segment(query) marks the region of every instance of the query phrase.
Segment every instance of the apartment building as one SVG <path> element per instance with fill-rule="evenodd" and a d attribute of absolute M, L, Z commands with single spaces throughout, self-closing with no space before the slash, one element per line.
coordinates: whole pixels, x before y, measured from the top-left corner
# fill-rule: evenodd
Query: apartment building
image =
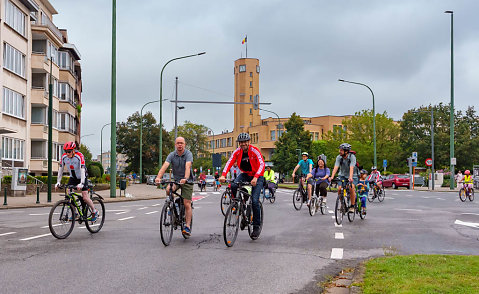
<path fill-rule="evenodd" d="M 105 172 L 105 173 L 109 174 L 110 173 L 111 161 L 111 152 L 109 151 L 107 152 L 103 152 L 102 155 L 97 155 L 97 157 L 96 161 L 100 162 L 102 165 Z M 128 164 L 127 161 L 128 161 L 128 157 L 124 154 L 120 153 L 117 153 L 116 164 L 117 171 L 122 172 L 124 171 Z"/>
<path fill-rule="evenodd" d="M 224 131 L 220 134 L 208 134 L 207 150 L 210 152 L 219 153 L 228 158 L 237 147 L 236 139 L 240 132 L 246 132 L 250 134 L 251 138 L 251 143 L 258 147 L 263 155 L 266 161 L 270 161 L 275 148 L 275 143 L 285 130 L 284 125 L 290 118 L 270 117 L 262 119 L 259 109 L 254 109 L 253 104 L 234 104 L 234 126 L 233 131 Z M 260 67 L 258 59 L 252 58 L 242 58 L 235 61 L 234 68 L 234 102 L 252 102 L 256 99 L 260 102 L 259 87 Z M 306 117 L 302 117 L 305 129 L 311 131 L 311 140 L 320 140 L 330 131 L 343 130 L 342 121 L 346 118 L 352 117 L 350 115 L 342 116 L 337 116 L 325 115 L 327 116 Z M 263 107 L 268 110 L 267 106 Z"/>
<path fill-rule="evenodd" d="M 48 127 L 49 84 L 52 81 L 53 109 L 53 170 L 57 172 L 63 144 L 68 141 L 80 142 L 81 78 L 80 54 L 74 44 L 69 43 L 67 31 L 58 29 L 52 21 L 52 16 L 58 13 L 48 0 L 5 0 L 0 3 L 1 13 L 1 36 L 3 55 L 0 80 L 3 90 L 1 102 L 0 125 L 2 168 L 7 169 L 11 166 L 28 168 L 31 175 L 47 175 Z"/>

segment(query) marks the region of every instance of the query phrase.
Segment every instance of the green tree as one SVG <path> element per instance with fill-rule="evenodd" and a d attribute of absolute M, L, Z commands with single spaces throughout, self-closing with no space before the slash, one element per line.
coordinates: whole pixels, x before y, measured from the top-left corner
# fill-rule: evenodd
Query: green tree
<path fill-rule="evenodd" d="M 206 126 L 199 124 L 195 124 L 185 120 L 185 123 L 178 127 L 178 136 L 184 137 L 186 142 L 187 147 L 192 153 L 195 160 L 198 158 L 198 154 L 204 154 L 208 153 L 206 149 L 207 137 L 206 132 L 207 134 L 208 129 Z"/>
<path fill-rule="evenodd" d="M 87 146 L 81 143 L 78 150 L 83 154 L 85 161 L 86 166 L 88 166 L 92 161 L 92 154 Z"/>
<path fill-rule="evenodd" d="M 125 173 L 139 171 L 140 151 L 140 117 L 139 112 L 136 112 L 129 117 L 128 117 L 126 122 L 121 122 L 117 123 L 117 151 L 127 155 L 128 159 L 128 165 L 125 170 Z M 158 159 L 159 153 L 158 140 L 160 128 L 151 112 L 147 112 L 142 118 L 143 122 L 143 160 L 142 164 L 143 168 L 143 175 L 152 174 L 156 174 L 158 171 Z M 174 145 L 171 135 L 163 128 L 163 154 L 162 163 L 166 158 L 166 156 L 174 149 Z"/>
<path fill-rule="evenodd" d="M 275 143 L 276 148 L 272 158 L 275 170 L 284 173 L 288 173 L 294 169 L 298 161 L 298 155 L 296 149 L 301 149 L 301 152 L 307 152 L 311 153 L 312 148 L 311 135 L 309 131 L 304 129 L 304 123 L 300 116 L 295 113 L 293 113 L 290 118 L 285 124 L 286 131 Z"/>

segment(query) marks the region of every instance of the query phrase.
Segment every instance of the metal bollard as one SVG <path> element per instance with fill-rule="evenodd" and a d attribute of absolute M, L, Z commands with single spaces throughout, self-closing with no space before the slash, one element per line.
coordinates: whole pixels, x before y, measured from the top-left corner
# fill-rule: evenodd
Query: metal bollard
<path fill-rule="evenodd" d="M 39 192 L 40 194 L 39 189 L 39 188 L 37 185 L 36 189 L 37 187 L 37 197 L 36 204 L 40 204 L 39 197 Z"/>
<path fill-rule="evenodd" d="M 4 201 L 3 205 L 7 205 L 7 188 L 4 188 Z"/>

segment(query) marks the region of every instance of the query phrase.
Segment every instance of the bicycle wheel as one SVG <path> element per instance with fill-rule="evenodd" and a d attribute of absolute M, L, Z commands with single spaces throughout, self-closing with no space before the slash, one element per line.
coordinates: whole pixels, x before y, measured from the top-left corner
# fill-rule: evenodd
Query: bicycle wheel
<path fill-rule="evenodd" d="M 232 247 L 234 244 L 238 234 L 240 219 L 241 212 L 239 206 L 237 202 L 232 202 L 230 206 L 227 209 L 225 216 L 223 230 L 223 234 L 225 245 L 228 247 Z"/>
<path fill-rule="evenodd" d="M 293 194 L 293 203 L 294 207 L 296 210 L 300 210 L 303 204 L 302 197 L 302 195 L 300 191 L 299 190 L 295 190 L 295 192 Z"/>
<path fill-rule="evenodd" d="M 275 198 L 274 193 L 272 196 L 271 194 L 269 200 L 272 205 L 275 201 Z"/>
<path fill-rule="evenodd" d="M 339 195 L 336 200 L 335 209 L 335 218 L 337 225 L 341 225 L 343 220 L 343 205 L 344 205 Z"/>
<path fill-rule="evenodd" d="M 322 215 L 326 214 L 326 208 L 327 210 L 326 203 L 322 197 L 319 206 L 320 204 L 320 210 Z"/>
<path fill-rule="evenodd" d="M 354 210 L 352 212 L 347 209 L 347 214 L 349 222 L 353 222 L 354 220 L 357 209 L 357 203 L 355 203 L 354 208 Z"/>
<path fill-rule="evenodd" d="M 230 196 L 228 192 L 229 191 L 225 191 L 222 195 L 220 200 L 221 200 L 220 206 L 222 214 L 225 216 L 226 215 L 226 211 L 229 206 L 231 202 Z"/>
<path fill-rule="evenodd" d="M 469 195 L 469 200 L 472 201 L 474 200 L 474 189 L 471 189 L 471 191 Z"/>
<path fill-rule="evenodd" d="M 385 198 L 385 191 L 383 187 L 382 189 L 378 189 L 378 195 L 377 195 L 379 202 L 383 202 Z"/>
<path fill-rule="evenodd" d="M 164 206 L 163 206 L 160 218 L 160 232 L 162 243 L 167 247 L 170 243 L 172 238 L 173 232 L 173 217 L 174 213 L 173 211 L 172 202 L 165 202 Z"/>
<path fill-rule="evenodd" d="M 55 238 L 60 239 L 64 239 L 70 235 L 74 227 L 76 216 L 76 212 L 74 207 L 69 201 L 65 200 L 59 200 L 51 209 L 49 215 L 49 227 L 50 231 Z"/>
<path fill-rule="evenodd" d="M 316 202 L 319 201 L 315 198 L 317 197 L 312 197 L 310 205 L 308 211 L 309 209 L 309 212 L 310 216 L 314 216 L 316 212 Z"/>
<path fill-rule="evenodd" d="M 373 188 L 369 190 L 367 198 L 369 202 L 373 202 L 375 197 L 374 196 L 374 188 Z"/>
<path fill-rule="evenodd" d="M 464 188 L 461 188 L 459 192 L 459 197 L 462 202 L 465 202 L 466 200 L 466 193 Z"/>
<path fill-rule="evenodd" d="M 366 217 L 366 209 L 363 205 L 362 207 L 361 205 L 359 213 L 361 219 L 364 220 Z"/>
<path fill-rule="evenodd" d="M 91 221 L 92 217 L 93 217 L 92 213 L 93 213 L 89 207 L 87 207 L 85 217 L 86 215 L 87 219 L 85 222 L 86 227 L 90 233 L 96 233 L 100 231 L 104 223 L 106 214 L 105 211 L 105 207 L 103 201 L 98 196 L 92 198 L 92 201 L 96 210 L 98 210 L 98 216 L 96 220 L 95 221 Z"/>
<path fill-rule="evenodd" d="M 249 235 L 252 240 L 256 240 L 258 238 L 253 238 L 251 235 L 253 231 L 253 213 L 251 213 L 251 214 L 248 226 L 248 231 Z M 263 206 L 261 202 L 259 202 L 260 208 L 260 234 L 261 234 L 263 223 L 264 214 L 263 211 Z"/>

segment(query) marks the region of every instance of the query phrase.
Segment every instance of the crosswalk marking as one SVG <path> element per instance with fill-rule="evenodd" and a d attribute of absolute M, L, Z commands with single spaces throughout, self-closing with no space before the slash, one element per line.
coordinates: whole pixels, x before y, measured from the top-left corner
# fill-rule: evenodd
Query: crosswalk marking
<path fill-rule="evenodd" d="M 335 233 L 335 239 L 344 239 L 344 234 L 342 233 Z"/>

